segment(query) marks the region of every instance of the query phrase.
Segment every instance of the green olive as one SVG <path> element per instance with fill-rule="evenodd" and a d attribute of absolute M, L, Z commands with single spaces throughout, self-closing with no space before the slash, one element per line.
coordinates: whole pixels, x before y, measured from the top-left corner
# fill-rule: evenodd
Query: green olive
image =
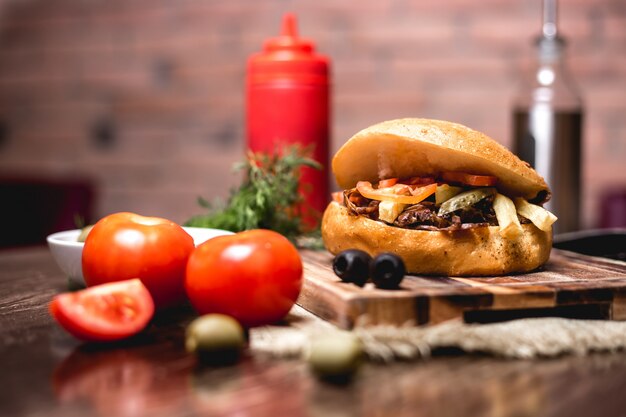
<path fill-rule="evenodd" d="M 246 343 L 244 330 L 240 324 L 233 318 L 229 316 L 218 314 L 209 314 L 200 317 L 191 322 L 186 330 L 186 338 L 185 342 L 186 350 L 197 355 L 201 362 L 214 365 L 226 365 L 234 363 L 238 360 Z"/>
<path fill-rule="evenodd" d="M 363 348 L 361 342 L 354 334 L 347 332 L 339 332 L 315 337 L 310 346 L 310 350 L 308 358 L 308 362 L 311 369 L 320 378 L 334 382 L 345 382 L 349 381 L 358 369 L 362 361 L 363 355 Z"/>
<path fill-rule="evenodd" d="M 80 234 L 77 239 L 78 242 L 85 242 L 87 236 L 93 227 L 95 225 L 89 225 L 82 228 Z"/>

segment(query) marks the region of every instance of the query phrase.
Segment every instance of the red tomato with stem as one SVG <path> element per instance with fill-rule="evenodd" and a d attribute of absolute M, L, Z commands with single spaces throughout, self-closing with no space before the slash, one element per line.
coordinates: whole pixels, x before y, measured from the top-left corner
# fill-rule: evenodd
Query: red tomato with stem
<path fill-rule="evenodd" d="M 197 247 L 191 255 L 187 266 L 185 283 L 187 294 L 193 306 L 200 314 L 217 313 L 225 314 L 233 317 L 245 327 L 251 327 L 273 323 L 283 318 L 294 304 L 300 292 L 302 284 L 302 262 L 297 250 L 284 236 L 269 230 L 250 230 L 233 235 L 216 237 Z"/>
<path fill-rule="evenodd" d="M 55 297 L 49 306 L 50 313 L 59 324 L 72 335 L 82 340 L 89 341 L 114 341 L 129 337 L 143 330 L 154 314 L 154 304 L 149 292 L 139 279 L 130 280 L 100 285 L 70 293 L 61 294 Z"/>
<path fill-rule="evenodd" d="M 179 303 L 185 299 L 184 284 L 185 267 L 189 256 L 194 248 L 193 238 L 178 225 L 169 220 L 156 217 L 147 217 L 132 213 L 116 213 L 103 218 L 97 222 L 86 238 L 82 255 L 82 266 L 85 283 L 89 286 L 135 278 L 139 278 L 150 292 L 158 309 Z"/>

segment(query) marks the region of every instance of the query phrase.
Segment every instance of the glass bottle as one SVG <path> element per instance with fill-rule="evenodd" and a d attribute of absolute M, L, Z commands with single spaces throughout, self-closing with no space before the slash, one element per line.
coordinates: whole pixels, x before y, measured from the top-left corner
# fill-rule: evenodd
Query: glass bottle
<path fill-rule="evenodd" d="M 559 219 L 554 225 L 554 234 L 578 230 L 580 226 L 581 164 L 581 143 L 583 115 L 583 106 L 582 101 L 567 70 L 564 58 L 565 41 L 557 35 L 557 0 L 543 0 L 543 31 L 536 43 L 536 64 L 524 81 L 514 104 L 513 118 L 514 126 L 513 150 L 522 159 L 530 163 L 547 182 L 552 191 L 552 198 L 545 204 L 546 208 L 554 213 Z"/>

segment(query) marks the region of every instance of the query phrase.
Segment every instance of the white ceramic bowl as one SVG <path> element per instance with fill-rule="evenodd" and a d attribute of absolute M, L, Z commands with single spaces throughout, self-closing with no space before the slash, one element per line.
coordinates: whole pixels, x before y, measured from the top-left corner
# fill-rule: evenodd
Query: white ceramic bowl
<path fill-rule="evenodd" d="M 80 229 L 74 229 L 55 233 L 48 236 L 47 241 L 53 257 L 60 268 L 74 284 L 85 286 L 81 265 L 82 251 L 84 243 L 76 241 L 81 231 Z M 197 246 L 214 237 L 233 234 L 233 232 L 217 229 L 190 227 L 184 227 L 182 228 L 193 237 L 195 246 Z"/>

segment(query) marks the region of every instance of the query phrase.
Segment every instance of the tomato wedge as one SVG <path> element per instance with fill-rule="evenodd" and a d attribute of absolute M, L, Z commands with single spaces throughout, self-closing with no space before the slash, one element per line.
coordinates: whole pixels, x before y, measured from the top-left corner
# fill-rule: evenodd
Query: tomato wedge
<path fill-rule="evenodd" d="M 471 186 L 483 186 L 490 187 L 496 185 L 497 181 L 497 177 L 486 175 L 478 175 L 470 174 L 462 172 L 443 172 L 442 175 L 442 179 L 448 182 L 458 183 Z"/>
<path fill-rule="evenodd" d="M 128 280 L 94 286 L 77 292 L 61 294 L 55 297 L 50 304 L 49 309 L 51 314 L 60 325 L 76 338 L 87 341 L 98 341 L 105 342 L 123 339 L 131 336 L 144 329 L 154 314 L 154 303 L 147 289 L 139 279 Z"/>
<path fill-rule="evenodd" d="M 394 187 L 374 189 L 369 181 L 359 181 L 356 188 L 362 196 L 370 199 L 382 201 L 389 201 L 406 204 L 417 204 L 436 192 L 437 184 L 432 184 L 422 187 L 411 187 L 407 185 L 401 185 L 399 188 L 397 183 Z M 408 191 L 411 195 L 400 194 L 399 191 Z"/>

